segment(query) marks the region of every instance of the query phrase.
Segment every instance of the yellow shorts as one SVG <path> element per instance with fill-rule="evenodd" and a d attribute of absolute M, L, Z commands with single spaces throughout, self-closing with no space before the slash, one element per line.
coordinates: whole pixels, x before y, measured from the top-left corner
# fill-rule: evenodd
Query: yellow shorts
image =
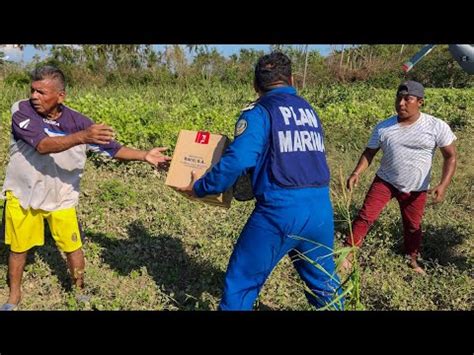
<path fill-rule="evenodd" d="M 31 209 L 32 208 L 25 209 L 20 205 L 19 200 L 15 197 L 11 191 L 7 191 L 3 223 L 5 228 L 5 244 L 10 245 L 11 251 L 20 253 L 28 250 L 35 246 L 40 246 L 44 245 L 44 219 L 47 220 L 51 233 L 59 249 L 64 252 L 72 252 L 78 249 L 82 246 L 81 236 L 75 208 L 74 207 L 55 211 L 47 211 Z"/>

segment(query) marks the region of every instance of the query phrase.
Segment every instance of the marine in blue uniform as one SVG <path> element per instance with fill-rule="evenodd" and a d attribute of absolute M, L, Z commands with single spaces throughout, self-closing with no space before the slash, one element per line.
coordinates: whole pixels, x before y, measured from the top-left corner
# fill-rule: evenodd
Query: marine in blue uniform
<path fill-rule="evenodd" d="M 341 289 L 332 254 L 334 239 L 333 211 L 329 193 L 329 170 L 326 161 L 322 126 L 318 116 L 310 104 L 296 94 L 296 90 L 292 87 L 291 62 L 287 56 L 277 51 L 260 58 L 255 68 L 254 86 L 260 98 L 253 104 L 243 110 L 235 126 L 235 139 L 217 164 L 206 175 L 180 191 L 200 197 L 210 194 L 216 194 L 227 190 L 243 175 L 250 174 L 256 205 L 236 244 L 227 269 L 223 294 L 219 309 L 224 310 L 251 310 L 265 281 L 282 257 L 289 254 L 298 273 L 311 291 L 306 293 L 309 302 L 318 308 L 326 306 L 331 309 L 343 309 L 342 299 L 338 299 Z M 314 261 L 324 270 L 301 258 L 302 254 Z"/>

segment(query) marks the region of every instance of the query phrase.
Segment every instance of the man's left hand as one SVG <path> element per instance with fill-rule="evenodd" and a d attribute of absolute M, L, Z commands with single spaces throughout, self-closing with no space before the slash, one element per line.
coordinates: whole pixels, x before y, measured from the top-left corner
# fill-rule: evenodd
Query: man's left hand
<path fill-rule="evenodd" d="M 432 195 L 432 202 L 434 203 L 438 203 L 444 200 L 445 195 L 446 191 L 446 187 L 442 185 L 439 185 L 434 188 L 427 191 Z"/>
<path fill-rule="evenodd" d="M 150 150 L 149 150 L 145 156 L 145 161 L 152 165 L 152 166 L 165 170 L 167 170 L 169 166 L 169 162 L 171 161 L 171 158 L 161 153 L 165 151 L 169 148 L 165 147 L 158 147 Z"/>
<path fill-rule="evenodd" d="M 191 181 L 189 185 L 185 187 L 176 187 L 176 190 L 185 194 L 190 197 L 197 197 L 193 189 L 193 186 L 196 180 L 196 175 L 195 171 L 192 171 L 191 174 Z"/>

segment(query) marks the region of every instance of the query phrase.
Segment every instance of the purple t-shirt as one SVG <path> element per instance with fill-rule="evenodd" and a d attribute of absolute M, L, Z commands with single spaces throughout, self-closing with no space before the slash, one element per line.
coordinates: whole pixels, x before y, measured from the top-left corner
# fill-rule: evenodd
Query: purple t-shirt
<path fill-rule="evenodd" d="M 50 120 L 39 115 L 31 105 L 29 100 L 22 100 L 12 105 L 12 132 L 10 146 L 10 158 L 2 191 L 2 195 L 9 190 L 19 199 L 22 207 L 52 211 L 73 207 L 78 203 L 80 181 L 87 158 L 87 151 L 92 151 L 113 158 L 121 147 L 118 142 L 112 141 L 106 145 L 95 145 L 83 144 L 72 147 L 62 152 L 47 154 L 41 154 L 37 152 L 36 148 L 40 141 L 47 137 L 65 136 L 86 129 L 93 124 L 92 120 L 62 104 L 62 115 L 56 120 Z"/>
<path fill-rule="evenodd" d="M 64 105 L 61 105 L 62 113 L 60 117 L 56 120 L 51 120 L 43 117 L 38 114 L 31 105 L 29 100 L 19 101 L 19 109 L 12 114 L 12 131 L 13 135 L 16 140 L 20 139 L 32 146 L 35 149 L 41 140 L 49 136 L 63 136 L 81 131 L 86 129 L 94 123 L 92 120 L 78 112 Z M 113 157 L 122 146 L 116 141 L 112 141 L 106 145 L 91 145 L 88 148 L 98 152 L 104 152 Z"/>

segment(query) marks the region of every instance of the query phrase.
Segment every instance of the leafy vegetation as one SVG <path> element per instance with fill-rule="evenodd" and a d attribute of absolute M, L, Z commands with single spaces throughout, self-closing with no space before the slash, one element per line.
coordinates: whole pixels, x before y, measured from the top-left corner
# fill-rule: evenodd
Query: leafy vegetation
<path fill-rule="evenodd" d="M 49 237 L 45 246 L 30 253 L 23 280 L 23 309 L 174 310 L 201 310 L 216 309 L 220 298 L 225 269 L 234 243 L 253 208 L 253 202 L 234 202 L 229 210 L 189 201 L 164 185 L 165 175 L 142 163 L 123 163 L 93 158 L 88 161 L 82 183 L 78 213 L 87 238 L 85 246 L 87 291 L 92 297 L 88 304 L 78 304 L 70 289 L 65 260 Z M 391 202 L 367 237 L 359 256 L 359 269 L 345 284 L 348 309 L 389 310 L 473 310 L 474 227 L 472 223 L 474 170 L 472 135 L 474 131 L 474 89 L 427 89 L 425 111 L 446 120 L 455 130 L 459 155 L 458 169 L 444 204 L 427 206 L 424 222 L 425 233 L 422 252 L 428 275 L 422 278 L 406 265 L 401 250 L 402 240 L 400 214 L 396 203 Z M 179 129 L 205 129 L 232 137 L 235 122 L 241 108 L 255 97 L 250 85 L 218 83 L 203 80 L 183 86 L 171 83 L 137 86 L 73 87 L 68 93 L 67 104 L 98 121 L 114 126 L 119 142 L 138 148 L 168 145 L 172 154 Z M 349 222 L 361 205 L 380 158 L 376 158 L 372 167 L 361 178 L 360 186 L 349 197 L 343 187 L 344 180 L 355 164 L 376 122 L 392 114 L 394 103 L 394 89 L 377 88 L 366 84 L 354 85 L 307 86 L 302 93 L 316 108 L 325 128 L 328 157 L 332 173 L 331 190 L 335 211 L 337 256 L 342 245 L 343 235 L 349 232 Z M 310 310 L 304 295 L 304 287 L 291 266 L 290 258 L 285 258 L 271 275 L 261 293 L 257 306 L 259 310 Z M 3 181 L 7 161 L 10 130 L 10 107 L 13 102 L 28 96 L 28 87 L 0 82 L 0 181 Z M 0 245 L 0 298 L 6 299 L 8 291 L 6 281 L 8 248 Z M 437 152 L 432 180 L 439 181 L 442 158 Z"/>
<path fill-rule="evenodd" d="M 162 51 L 157 51 L 150 45 L 103 45 L 54 45 L 50 46 L 36 45 L 39 49 L 48 50 L 48 56 L 41 61 L 38 56 L 24 68 L 4 60 L 0 56 L 0 77 L 9 83 L 21 85 L 27 82 L 27 72 L 37 65 L 52 64 L 61 68 L 72 86 L 145 85 L 177 84 L 184 86 L 213 82 L 218 85 L 223 83 L 228 85 L 252 83 L 254 65 L 257 59 L 265 52 L 252 49 L 243 49 L 227 58 L 220 54 L 217 50 L 206 45 L 166 45 Z M 358 83 L 365 83 L 378 88 L 392 88 L 406 77 L 423 82 L 426 87 L 464 88 L 473 87 L 474 77 L 465 73 L 450 55 L 447 45 L 439 45 L 407 75 L 402 71 L 402 63 L 407 60 L 420 49 L 421 45 L 400 45 L 377 45 L 333 46 L 331 52 L 327 56 L 323 56 L 317 51 L 311 51 L 308 46 L 273 45 L 268 48 L 284 51 L 292 60 L 295 85 L 300 89 L 307 86 Z"/>

